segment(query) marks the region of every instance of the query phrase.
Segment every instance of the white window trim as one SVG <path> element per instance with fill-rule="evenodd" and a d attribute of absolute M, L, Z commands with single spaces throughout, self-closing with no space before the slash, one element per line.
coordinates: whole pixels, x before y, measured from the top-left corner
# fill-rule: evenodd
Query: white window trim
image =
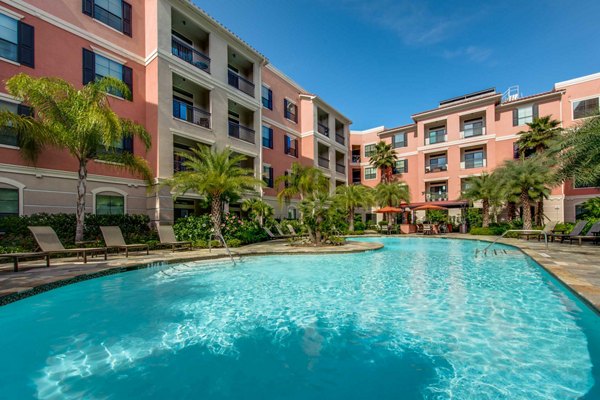
<path fill-rule="evenodd" d="M 365 167 L 364 172 L 364 180 L 373 180 L 377 179 L 377 168 L 373 167 Z M 367 168 L 371 168 L 375 170 L 375 176 L 372 178 L 367 178 L 367 176 L 366 172 Z"/>
<path fill-rule="evenodd" d="M 596 95 L 591 95 L 593 96 L 589 96 L 581 98 L 569 100 L 571 107 L 570 105 L 571 115 L 571 119 L 572 121 L 581 120 L 585 120 L 591 116 L 579 118 L 576 119 L 574 116 L 574 103 L 597 98 L 599 99 L 599 108 L 600 106 L 600 96 Z"/>
<path fill-rule="evenodd" d="M 121 65 L 125 65 L 128 61 L 124 58 L 120 57 L 108 52 L 97 46 L 90 44 L 90 48 L 92 49 L 95 54 L 98 54 L 113 61 L 120 63 Z"/>
<path fill-rule="evenodd" d="M 96 214 L 96 199 L 97 195 L 107 193 L 113 193 L 122 195 L 124 199 L 124 215 L 128 214 L 127 213 L 127 202 L 128 193 L 120 189 L 113 187 L 99 187 L 91 190 L 92 196 L 92 206 L 93 214 Z"/>
<path fill-rule="evenodd" d="M 16 189 L 18 190 L 18 202 L 19 216 L 23 216 L 24 201 L 23 196 L 24 190 L 26 187 L 25 185 L 15 180 L 9 178 L 1 177 L 0 175 L 0 183 L 3 183 L 12 186 Z"/>
<path fill-rule="evenodd" d="M 533 105 L 534 107 L 535 103 L 529 103 L 531 104 L 524 105 L 516 108 L 517 110 L 517 125 L 515 126 L 523 126 L 527 124 L 527 122 L 525 123 L 520 123 L 519 110 L 530 108 L 531 110 L 531 117 L 533 122 Z"/>
<path fill-rule="evenodd" d="M 20 20 L 24 18 L 24 15 L 17 13 L 0 5 L 0 13 L 4 14 L 9 17 L 18 20 Z"/>
<path fill-rule="evenodd" d="M 291 104 L 295 105 L 296 109 L 296 118 L 299 119 L 299 108 L 296 102 L 287 97 L 284 97 L 284 100 L 287 100 L 288 106 L 291 102 Z M 287 109 L 284 109 L 284 118 L 288 121 L 292 123 L 297 124 L 297 122 L 293 120 L 286 117 L 285 115 L 288 110 Z"/>

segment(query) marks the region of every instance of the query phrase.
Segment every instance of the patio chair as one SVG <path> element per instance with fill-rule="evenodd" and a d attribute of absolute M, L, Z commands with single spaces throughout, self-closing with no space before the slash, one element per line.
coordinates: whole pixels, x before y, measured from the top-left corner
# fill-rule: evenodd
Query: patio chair
<path fill-rule="evenodd" d="M 424 233 L 423 230 L 424 229 L 423 224 L 416 224 L 417 232 L 418 233 Z"/>
<path fill-rule="evenodd" d="M 584 235 L 580 235 L 568 237 L 571 245 L 575 239 L 578 241 L 578 245 L 582 246 L 582 241 L 587 240 L 592 240 L 595 242 L 599 240 L 600 240 L 600 221 L 595 223 L 594 223 L 587 233 Z"/>
<path fill-rule="evenodd" d="M 121 229 L 117 226 L 101 226 L 100 228 L 106 247 L 110 249 L 115 248 L 119 253 L 123 248 L 125 251 L 125 256 L 128 257 L 129 249 L 139 249 L 146 250 L 146 254 L 149 255 L 149 246 L 146 244 L 126 244 Z"/>
<path fill-rule="evenodd" d="M 290 232 L 292 236 L 292 238 L 301 237 L 301 235 L 298 235 L 295 230 L 291 224 L 287 224 L 287 227 Z"/>
<path fill-rule="evenodd" d="M 542 230 L 544 232 L 549 236 L 553 232 L 555 228 L 558 223 L 557 221 L 548 221 Z M 521 235 L 525 237 L 527 241 L 531 237 L 537 237 L 539 242 L 544 235 L 543 233 L 535 232 L 528 232 L 530 233 L 525 233 Z"/>
<path fill-rule="evenodd" d="M 434 233 L 433 228 L 434 227 L 430 224 L 422 224 L 423 228 L 422 229 L 423 235 L 431 235 Z"/>
<path fill-rule="evenodd" d="M 56 254 L 76 254 L 78 258 L 81 253 L 83 256 L 83 262 L 87 264 L 87 257 L 88 253 L 94 254 L 99 253 L 104 253 L 104 260 L 107 260 L 107 247 L 95 248 L 74 248 L 66 249 L 61 242 L 53 228 L 46 226 L 30 226 L 28 228 L 32 233 L 41 251 L 49 255 Z"/>
<path fill-rule="evenodd" d="M 22 259 L 28 259 L 44 257 L 46 261 L 46 267 L 50 267 L 50 256 L 48 253 L 40 252 L 32 252 L 30 253 L 12 253 L 0 254 L 0 259 L 11 259 L 13 263 L 13 271 L 18 273 L 19 267 L 19 261 Z"/>
<path fill-rule="evenodd" d="M 189 247 L 189 250 L 192 250 L 192 241 L 179 241 L 177 240 L 172 226 L 168 225 L 160 225 L 158 228 L 158 232 L 160 241 L 160 245 L 165 246 L 170 246 L 172 249 L 172 251 L 175 251 L 177 246 L 181 248 L 185 247 Z"/>
<path fill-rule="evenodd" d="M 290 237 L 290 235 L 275 235 L 270 229 L 265 226 L 264 228 L 263 226 L 264 231 L 266 232 L 269 237 L 269 239 L 273 240 L 280 239 L 284 239 Z M 276 227 L 278 228 L 277 225 Z"/>
<path fill-rule="evenodd" d="M 551 238 L 551 241 L 555 242 L 553 241 L 556 239 L 560 239 L 561 244 L 562 243 L 567 239 L 581 235 L 581 234 L 587 223 L 587 221 L 579 221 L 573 228 L 571 232 L 568 234 L 564 234 L 552 233 L 547 236 Z"/>

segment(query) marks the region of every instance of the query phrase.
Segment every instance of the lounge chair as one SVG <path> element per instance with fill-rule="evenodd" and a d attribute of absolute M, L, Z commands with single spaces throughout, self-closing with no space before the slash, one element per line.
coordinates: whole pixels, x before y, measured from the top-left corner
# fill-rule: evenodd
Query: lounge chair
<path fill-rule="evenodd" d="M 600 222 L 595 222 L 589 230 L 585 235 L 581 235 L 573 236 L 569 237 L 570 244 L 572 244 L 574 240 L 577 240 L 579 245 L 581 246 L 583 240 L 592 240 L 595 242 L 599 240 L 600 240 L 600 236 L 597 236 L 598 233 L 600 233 Z"/>
<path fill-rule="evenodd" d="M 129 249 L 139 249 L 146 250 L 146 254 L 149 255 L 149 246 L 146 244 L 126 244 L 121 229 L 117 226 L 101 226 L 100 228 L 105 244 L 107 248 L 116 248 L 118 252 L 123 249 L 125 250 L 125 256 L 128 257 Z"/>
<path fill-rule="evenodd" d="M 553 233 L 547 236 L 551 238 L 552 242 L 556 239 L 560 239 L 561 243 L 562 243 L 567 239 L 581 235 L 581 234 L 587 223 L 587 221 L 579 221 L 573 228 L 571 232 L 568 234 L 557 234 Z"/>
<path fill-rule="evenodd" d="M 55 231 L 50 226 L 30 226 L 28 228 L 32 233 L 38 245 L 42 251 L 48 255 L 57 254 L 77 254 L 77 258 L 81 253 L 83 256 L 83 262 L 87 264 L 87 257 L 88 253 L 94 254 L 97 253 L 104 253 L 104 260 L 107 260 L 107 247 L 95 248 L 74 248 L 66 249 L 62 244 Z"/>
<path fill-rule="evenodd" d="M 40 252 L 32 252 L 30 253 L 14 253 L 0 254 L 0 259 L 12 259 L 13 265 L 13 271 L 18 273 L 19 267 L 19 260 L 24 259 L 38 258 L 43 257 L 46 261 L 46 267 L 50 267 L 50 256 L 48 253 Z"/>
<path fill-rule="evenodd" d="M 170 246 L 174 252 L 177 246 L 184 247 L 189 246 L 190 251 L 192 248 L 192 241 L 179 241 L 177 240 L 172 226 L 164 225 L 158 226 L 158 232 L 161 245 L 166 246 Z"/>
<path fill-rule="evenodd" d="M 293 238 L 299 237 L 301 236 L 297 234 L 295 230 L 291 224 L 287 224 L 287 227 L 290 232 L 291 233 Z"/>
<path fill-rule="evenodd" d="M 264 231 L 266 232 L 269 237 L 269 239 L 275 240 L 278 239 L 283 239 L 288 238 L 291 236 L 289 235 L 275 235 L 269 228 L 265 227 L 263 227 Z"/>
<path fill-rule="evenodd" d="M 555 228 L 558 223 L 557 221 L 549 221 L 544 227 L 542 230 L 544 232 L 548 235 L 552 234 Z M 529 233 L 525 233 L 521 236 L 525 236 L 527 241 L 531 237 L 537 237 L 539 241 L 544 234 L 535 232 L 534 233 L 528 232 Z"/>

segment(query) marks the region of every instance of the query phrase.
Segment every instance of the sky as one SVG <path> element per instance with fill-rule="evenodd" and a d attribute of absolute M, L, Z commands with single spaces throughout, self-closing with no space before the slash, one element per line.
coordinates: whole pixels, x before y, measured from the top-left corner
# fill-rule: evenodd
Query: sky
<path fill-rule="evenodd" d="M 522 96 L 552 90 L 554 83 L 593 73 L 600 72 L 600 0 L 567 1 L 563 0 L 430 1 L 384 0 L 192 0 L 200 7 L 268 58 L 269 62 L 294 80 L 307 91 L 318 95 L 353 121 L 352 130 L 361 130 L 383 125 L 389 128 L 412 122 L 410 115 L 436 107 L 441 100 L 493 87 L 500 93 L 512 86 L 519 85 Z"/>

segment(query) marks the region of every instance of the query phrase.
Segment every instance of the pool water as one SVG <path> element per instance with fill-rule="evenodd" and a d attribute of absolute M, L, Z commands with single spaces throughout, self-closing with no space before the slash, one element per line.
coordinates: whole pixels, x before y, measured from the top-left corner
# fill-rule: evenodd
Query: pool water
<path fill-rule="evenodd" d="M 0 345 L 3 367 L 0 376 L 0 399 L 131 399 L 210 398 L 221 399 L 388 398 L 417 399 L 600 399 L 600 318 L 526 256 L 511 247 L 497 256 L 475 257 L 475 249 L 486 247 L 482 242 L 426 238 L 364 238 L 385 243 L 385 249 L 361 254 L 247 257 L 235 268 L 226 263 L 195 263 L 154 267 L 77 283 L 0 307 Z"/>

